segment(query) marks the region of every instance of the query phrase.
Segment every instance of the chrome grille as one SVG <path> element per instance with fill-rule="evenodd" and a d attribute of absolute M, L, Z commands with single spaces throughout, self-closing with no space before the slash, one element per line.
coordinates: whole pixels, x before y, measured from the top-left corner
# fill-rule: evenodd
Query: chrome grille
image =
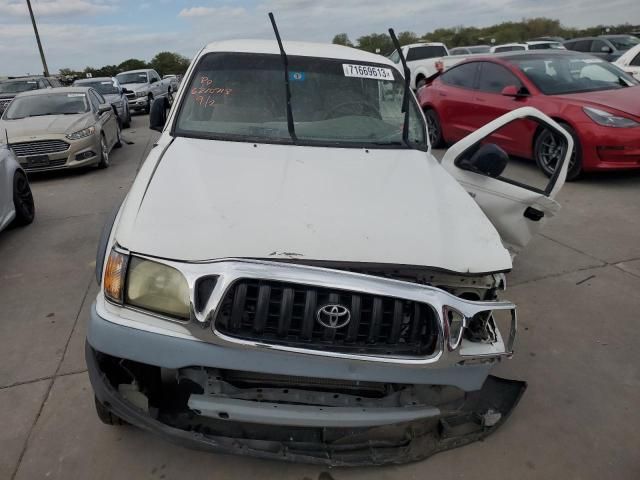
<path fill-rule="evenodd" d="M 42 140 L 44 141 L 24 142 L 11 144 L 11 147 L 17 156 L 23 157 L 59 153 L 68 150 L 69 146 L 67 142 L 60 140 Z"/>
<path fill-rule="evenodd" d="M 127 93 L 125 94 L 127 98 L 127 99 L 132 100 L 134 100 L 136 97 L 135 93 Z"/>
<path fill-rule="evenodd" d="M 346 353 L 403 356 L 429 356 L 435 351 L 438 336 L 437 317 L 430 305 L 405 299 L 298 284 L 265 280 L 239 279 L 225 294 L 215 320 L 215 328 L 222 334 L 248 341 L 292 347 Z M 350 322 L 342 328 L 326 327 L 318 321 L 319 309 L 328 304 L 339 304 L 350 310 Z"/>

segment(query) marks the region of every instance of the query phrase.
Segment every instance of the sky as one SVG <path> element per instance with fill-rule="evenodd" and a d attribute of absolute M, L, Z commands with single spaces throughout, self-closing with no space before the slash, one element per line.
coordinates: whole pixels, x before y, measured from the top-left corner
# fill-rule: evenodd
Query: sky
<path fill-rule="evenodd" d="M 283 39 L 330 42 L 336 33 L 346 32 L 352 40 L 362 35 L 374 32 L 384 32 L 391 26 L 397 31 L 407 30 L 422 34 L 440 27 L 467 26 L 486 26 L 505 21 L 542 16 L 559 19 L 566 26 L 581 27 L 603 24 L 640 23 L 640 0 L 314 0 L 153 0 L 31 0 L 50 72 L 55 73 L 61 68 L 83 69 L 87 66 L 98 67 L 108 64 L 118 64 L 129 58 L 149 60 L 159 51 L 175 51 L 190 58 L 208 42 L 221 39 L 246 38 L 274 38 L 266 13 L 273 10 Z M 0 76 L 42 73 L 42 68 L 25 0 L 0 0 Z"/>

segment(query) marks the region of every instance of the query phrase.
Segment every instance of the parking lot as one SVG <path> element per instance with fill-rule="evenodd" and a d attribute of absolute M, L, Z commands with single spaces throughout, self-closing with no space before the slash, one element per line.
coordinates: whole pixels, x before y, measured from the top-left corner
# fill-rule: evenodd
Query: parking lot
<path fill-rule="evenodd" d="M 464 479 L 508 478 L 625 479 L 640 478 L 638 454 L 640 415 L 637 405 L 640 394 L 640 330 L 637 325 L 640 304 L 640 173 L 588 176 L 579 182 L 567 184 L 561 194 L 562 211 L 516 260 L 505 296 L 519 306 L 519 331 L 515 358 L 500 365 L 493 373 L 528 381 L 529 387 L 509 422 L 485 441 L 437 455 L 424 462 L 396 467 L 352 469 L 331 469 L 199 452 L 177 447 L 133 427 L 107 427 L 97 419 L 84 361 L 84 338 L 88 312 L 97 290 L 94 274 L 96 244 L 105 218 L 126 193 L 138 169 L 158 134 L 147 129 L 148 116 L 136 115 L 131 128 L 123 132 L 125 146 L 113 152 L 110 168 L 36 175 L 31 178 L 38 216 L 30 227 L 9 230 L 0 234 L 0 424 L 0 478 L 32 479 L 215 478 L 265 478 L 319 480 L 356 478 L 405 479 L 421 478 Z"/>

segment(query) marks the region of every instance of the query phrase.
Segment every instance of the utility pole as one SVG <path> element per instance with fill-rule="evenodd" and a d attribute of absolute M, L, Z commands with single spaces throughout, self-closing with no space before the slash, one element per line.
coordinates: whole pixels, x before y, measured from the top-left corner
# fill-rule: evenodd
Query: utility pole
<path fill-rule="evenodd" d="M 49 76 L 49 73 L 44 54 L 38 31 L 32 9 L 30 0 L 26 0 L 31 19 L 35 34 L 44 71 L 44 76 Z"/>

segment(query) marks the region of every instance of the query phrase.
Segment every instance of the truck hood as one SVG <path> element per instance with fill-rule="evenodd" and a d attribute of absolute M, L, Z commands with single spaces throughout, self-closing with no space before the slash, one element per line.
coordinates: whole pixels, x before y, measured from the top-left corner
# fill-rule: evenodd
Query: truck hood
<path fill-rule="evenodd" d="M 640 86 L 631 86 L 631 87 L 593 92 L 588 92 L 560 95 L 556 97 L 566 100 L 583 104 L 601 107 L 605 110 L 615 109 L 636 117 L 640 117 Z"/>
<path fill-rule="evenodd" d="M 69 115 L 51 115 L 34 117 L 30 117 L 14 120 L 4 120 L 0 121 L 0 130 L 6 129 L 11 142 L 26 137 L 55 134 L 67 134 L 72 133 L 87 127 L 95 123 L 94 113 L 88 112 L 83 114 Z"/>
<path fill-rule="evenodd" d="M 143 169 L 133 186 L 121 213 L 115 237 L 118 243 L 133 252 L 182 261 L 199 261 L 233 257 L 347 262 L 425 266 L 463 273 L 486 273 L 511 269 L 511 257 L 502 244 L 498 233 L 473 200 L 430 154 L 414 150 L 305 147 L 177 138 L 166 149 L 154 171 L 151 167 Z"/>

